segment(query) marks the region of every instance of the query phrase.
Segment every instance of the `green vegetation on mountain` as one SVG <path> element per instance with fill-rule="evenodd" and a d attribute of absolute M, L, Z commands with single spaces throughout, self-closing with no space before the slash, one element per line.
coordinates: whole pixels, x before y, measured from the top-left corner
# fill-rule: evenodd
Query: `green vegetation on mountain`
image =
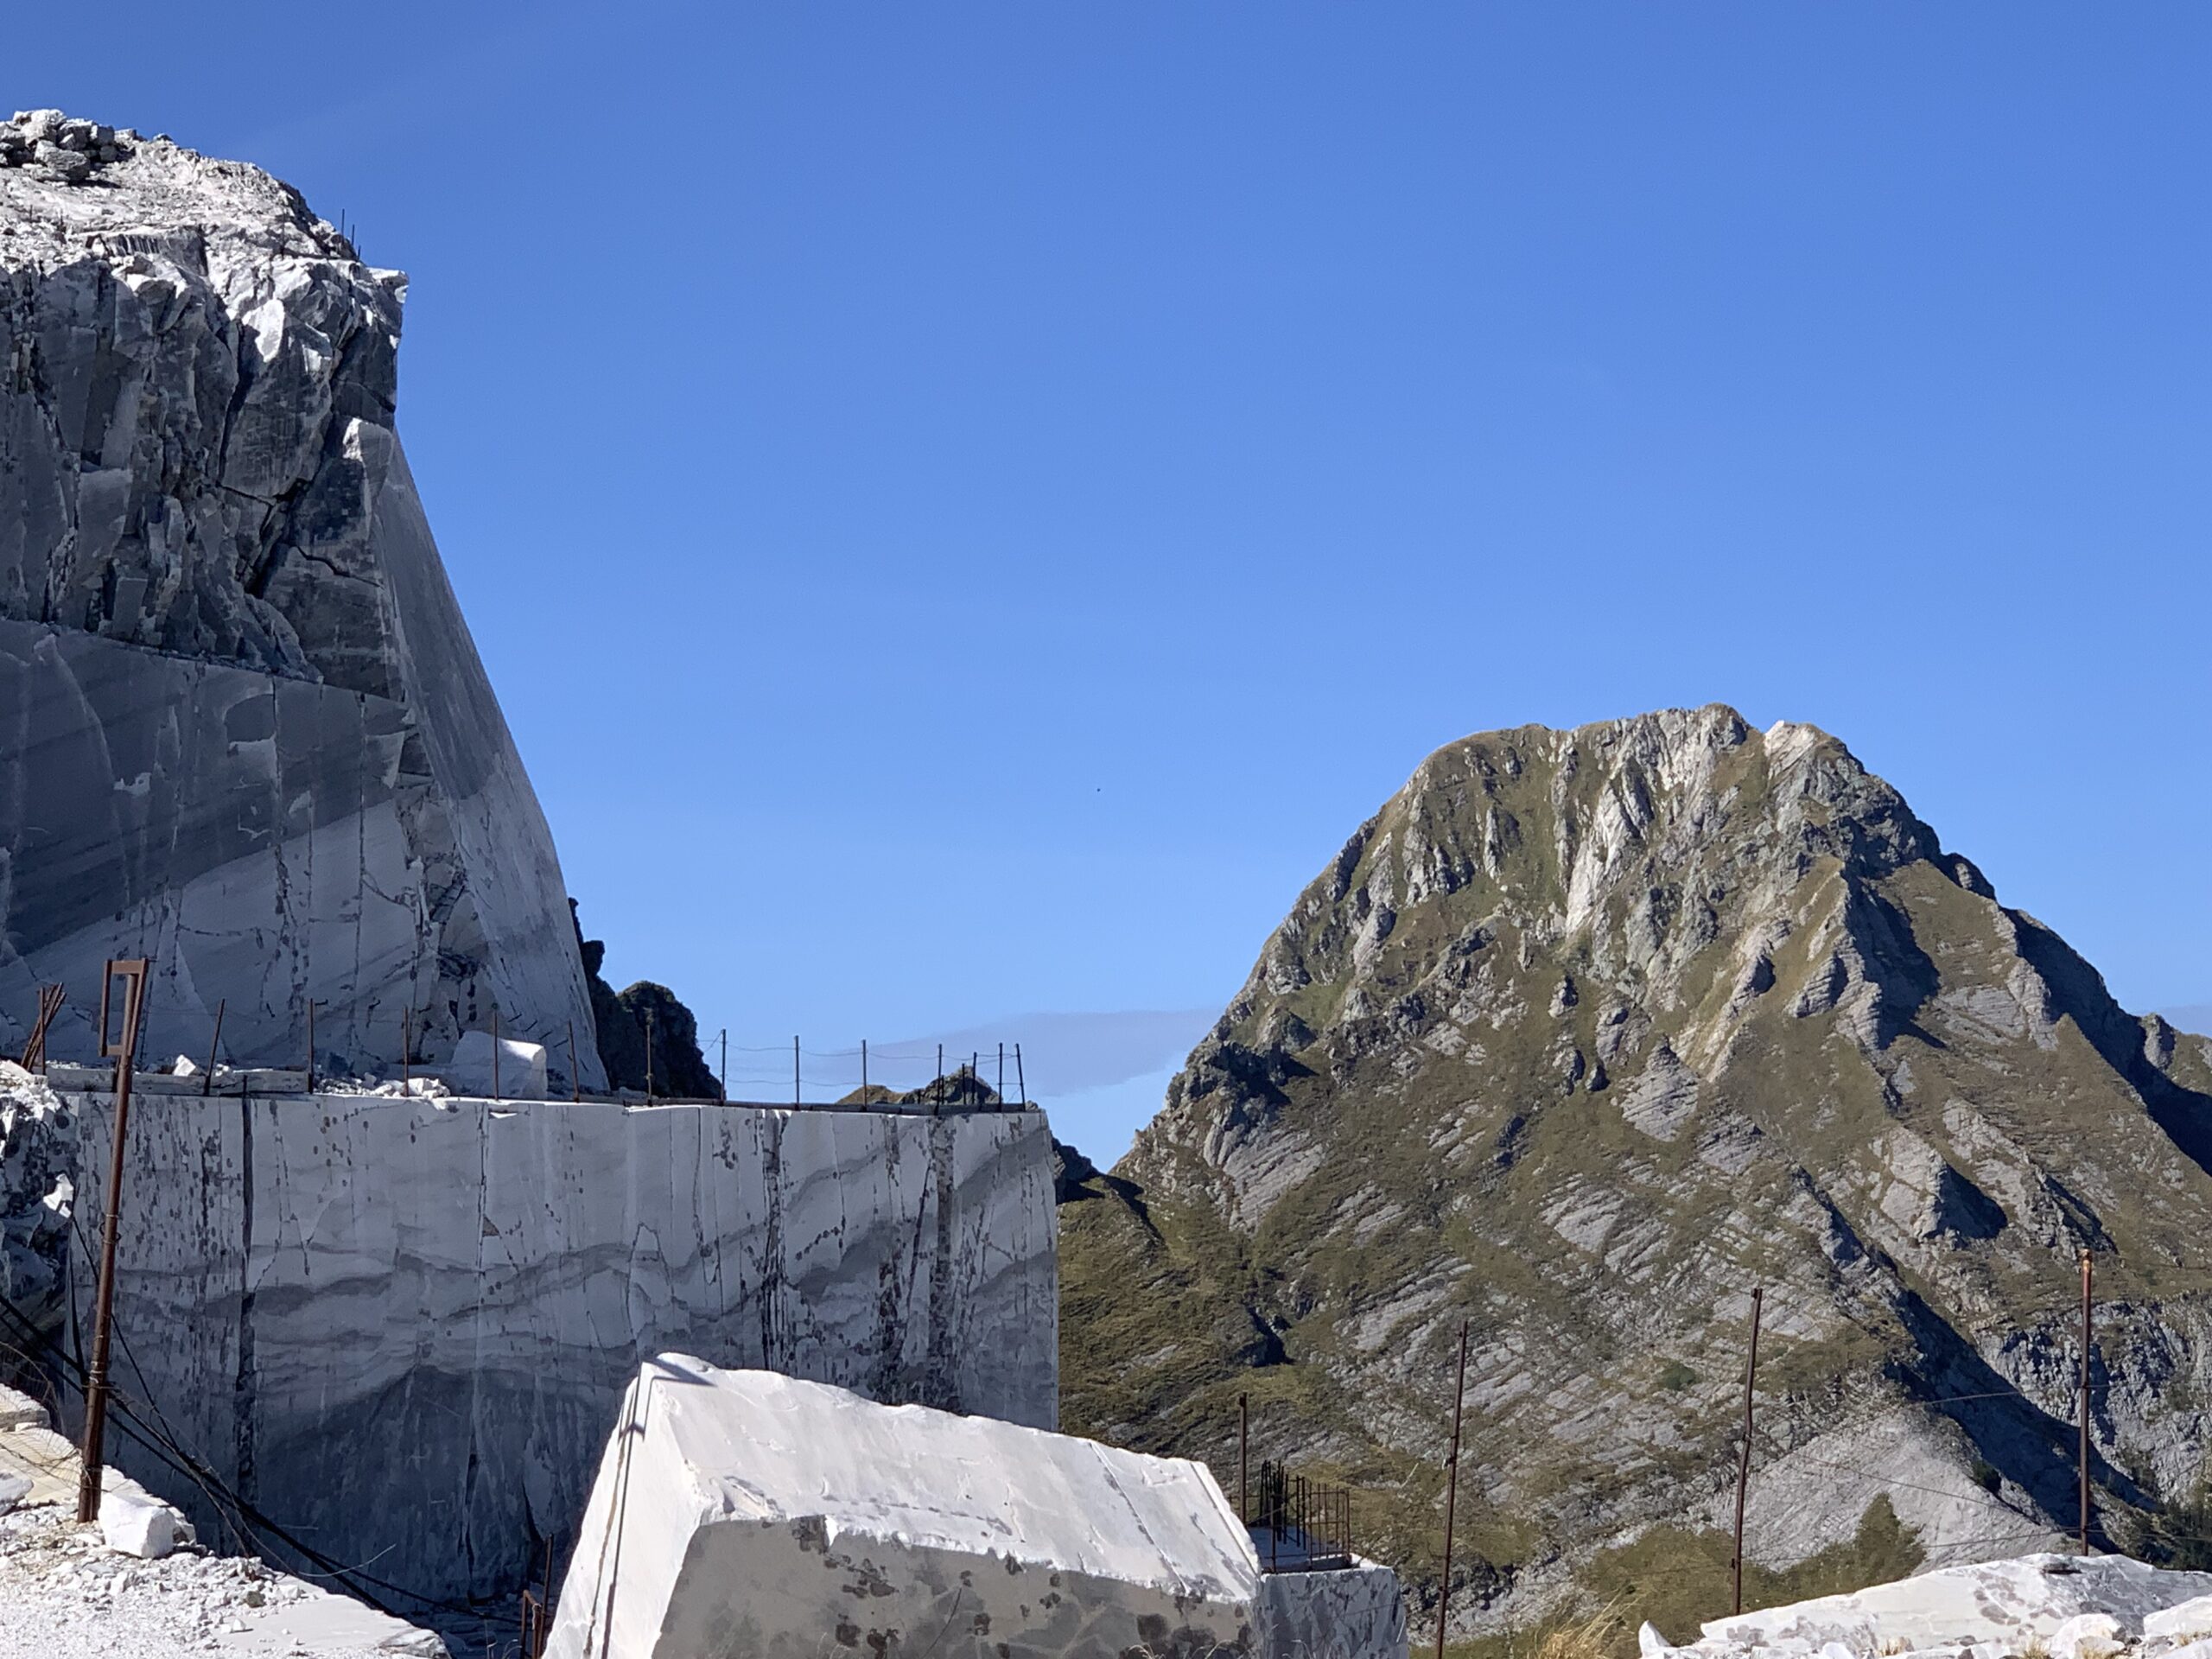
<path fill-rule="evenodd" d="M 2093 1390 L 2100 1533 L 2147 1537 L 2145 1517 L 2199 1488 L 2212 1383 L 2212 1057 L 2204 1040 L 2118 1008 L 2094 971 L 2046 927 L 2013 909 L 1834 738 L 1803 725 L 1758 731 L 1712 707 L 1582 728 L 1484 734 L 1435 753 L 1306 889 L 1122 1165 L 1063 1183 L 1063 1420 L 1078 1433 L 1208 1459 L 1233 1491 L 1238 1395 L 1249 1396 L 1254 1451 L 1356 1489 L 1361 1548 L 1406 1570 L 1417 1610 L 1434 1606 L 1452 1357 L 1463 1319 L 1472 1332 L 1452 1633 L 1486 1641 L 1618 1600 L 1679 1624 L 1724 1611 L 1750 1292 L 1765 1291 L 1746 1583 L 1770 1600 L 2053 1542 L 2071 1522 L 2079 1251 L 2092 1252 L 2100 1297 Z"/>

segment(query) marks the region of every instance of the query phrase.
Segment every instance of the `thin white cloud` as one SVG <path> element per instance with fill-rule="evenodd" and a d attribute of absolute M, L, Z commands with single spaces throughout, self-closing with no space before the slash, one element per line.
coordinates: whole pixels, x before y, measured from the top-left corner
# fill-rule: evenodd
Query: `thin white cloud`
<path fill-rule="evenodd" d="M 898 1042 L 890 1048 L 909 1053 L 944 1046 L 949 1066 L 975 1052 L 995 1058 L 999 1043 L 1021 1046 L 1022 1080 L 1031 1098 L 1046 1101 L 1116 1085 L 1165 1071 L 1173 1072 L 1219 1017 L 1218 1008 L 1032 1013 Z"/>

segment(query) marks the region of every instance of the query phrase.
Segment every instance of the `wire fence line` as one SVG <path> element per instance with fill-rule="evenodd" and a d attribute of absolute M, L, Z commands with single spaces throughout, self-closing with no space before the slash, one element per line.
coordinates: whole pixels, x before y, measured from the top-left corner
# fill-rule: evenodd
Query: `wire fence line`
<path fill-rule="evenodd" d="M 863 1039 L 849 1047 L 811 1049 L 797 1035 L 787 1045 L 732 1044 L 726 1027 L 704 1037 L 677 1038 L 658 1032 L 650 1009 L 634 1014 L 646 1057 L 642 1084 L 587 1092 L 582 1088 L 576 1028 L 571 1020 L 550 1033 L 492 1017 L 481 1025 L 457 1025 L 454 1039 L 480 1031 L 493 1039 L 493 1096 L 500 1097 L 498 1054 L 503 1039 L 536 1044 L 543 1049 L 549 1071 L 564 1076 L 572 1100 L 626 1103 L 635 1096 L 668 1103 L 901 1109 L 922 1106 L 945 1112 L 1029 1107 L 1024 1051 L 1020 1041 L 961 1050 L 908 1041 L 878 1046 Z M 236 1093 L 243 1084 L 214 1089 L 218 1071 L 300 1071 L 312 1087 L 317 1077 L 404 1082 L 416 1073 L 432 1077 L 449 1063 L 424 1054 L 429 1022 L 410 1007 L 377 1023 L 391 1025 L 398 1059 L 362 1066 L 315 1040 L 317 1000 L 304 1004 L 302 1043 L 295 1066 L 239 1065 L 223 1037 L 226 1005 L 219 1002 L 211 1018 L 203 1058 L 181 1054 L 205 1080 L 203 1092 Z M 19 1063 L 35 1072 L 65 1062 L 49 1051 L 48 1037 L 56 1016 L 70 1007 L 63 986 L 40 986 L 36 1015 L 25 1025 Z M 671 1089 L 665 1058 L 678 1060 L 691 1080 L 702 1066 L 715 1081 L 711 1096 Z M 156 1014 L 150 988 L 142 1008 L 143 1032 Z M 585 1033 L 595 1047 L 605 1047 L 595 1027 Z M 347 1015 L 346 1028 L 358 1031 L 365 1022 Z M 95 1051 L 105 1046 L 105 1033 L 95 1033 Z M 663 1075 L 654 1077 L 658 1050 Z M 676 1044 L 689 1052 L 666 1053 Z M 140 1052 L 156 1052 L 147 1041 Z"/>

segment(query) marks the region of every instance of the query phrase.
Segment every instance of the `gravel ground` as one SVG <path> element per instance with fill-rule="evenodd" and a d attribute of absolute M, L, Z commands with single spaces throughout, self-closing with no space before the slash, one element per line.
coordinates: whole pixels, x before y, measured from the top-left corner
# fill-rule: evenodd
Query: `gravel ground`
<path fill-rule="evenodd" d="M 209 1654 L 314 1656 L 314 1659 L 392 1659 L 395 1654 L 442 1659 L 446 1650 L 435 1636 L 302 1580 L 276 1573 L 251 1558 L 214 1556 L 188 1547 L 156 1562 L 135 1560 L 108 1549 L 96 1527 L 79 1528 L 60 1506 L 40 1503 L 0 1515 L 0 1659 L 199 1659 Z"/>

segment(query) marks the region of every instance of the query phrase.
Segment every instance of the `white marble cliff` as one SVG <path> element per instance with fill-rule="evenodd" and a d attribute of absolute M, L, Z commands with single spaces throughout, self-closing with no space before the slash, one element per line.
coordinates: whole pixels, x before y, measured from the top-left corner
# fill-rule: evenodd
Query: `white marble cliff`
<path fill-rule="evenodd" d="M 227 1487 L 288 1534 L 418 1598 L 499 1597 L 522 1586 L 550 1538 L 565 1559 L 617 1401 L 642 1360 L 669 1347 L 848 1387 L 883 1401 L 915 1402 L 1049 1427 L 1057 1415 L 1057 1274 L 1049 1128 L 1036 1110 L 941 1117 L 876 1112 L 340 1096 L 250 1099 L 148 1095 L 131 1116 L 116 1306 L 118 1386 Z M 105 1094 L 65 1095 L 38 1116 L 34 1085 L 16 1090 L 13 1159 L 33 1187 L 64 1164 L 104 1172 L 111 1111 Z M 112 1442 L 123 1467 L 188 1513 L 206 1536 L 226 1535 L 224 1518 L 189 1482 L 122 1436 Z M 99 1236 L 102 1181 L 77 1180 L 69 1340 L 88 1329 L 96 1275 L 82 1243 Z M 279 1565 L 297 1565 L 270 1531 L 261 1541 Z"/>
<path fill-rule="evenodd" d="M 62 1058 L 90 1058 L 101 964 L 109 956 L 152 958 L 149 1040 L 167 1052 L 205 1051 L 220 1002 L 226 1056 L 245 1065 L 302 1065 L 310 1001 L 324 1061 L 372 1071 L 397 1062 L 405 1013 L 423 1058 L 442 1060 L 462 1032 L 490 1025 L 545 1043 L 564 1084 L 571 1026 L 584 1086 L 601 1084 L 588 990 L 552 840 L 443 569 L 394 426 L 404 276 L 370 267 L 289 188 L 250 166 L 205 158 L 175 144 L 41 111 L 0 124 L 0 1051 L 20 1044 L 41 983 L 62 982 L 73 994 L 49 1045 Z"/>

